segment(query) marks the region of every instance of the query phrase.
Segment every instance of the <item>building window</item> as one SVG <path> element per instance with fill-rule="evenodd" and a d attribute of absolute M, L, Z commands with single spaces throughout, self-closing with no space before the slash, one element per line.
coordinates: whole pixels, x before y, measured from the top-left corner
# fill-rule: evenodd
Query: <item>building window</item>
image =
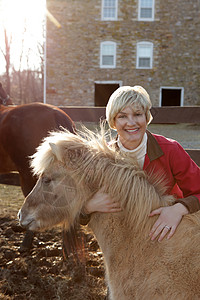
<path fill-rule="evenodd" d="M 153 21 L 154 19 L 154 0 L 139 0 L 138 3 L 138 19 L 142 21 Z"/>
<path fill-rule="evenodd" d="M 160 97 L 159 106 L 183 106 L 184 104 L 184 88 L 182 87 L 161 87 L 160 90 Z"/>
<path fill-rule="evenodd" d="M 115 68 L 116 66 L 116 43 L 114 42 L 106 41 L 101 43 L 100 56 L 100 67 L 103 68 Z"/>
<path fill-rule="evenodd" d="M 102 0 L 102 20 L 117 20 L 117 14 L 118 0 Z"/>
<path fill-rule="evenodd" d="M 136 67 L 140 69 L 151 69 L 153 65 L 153 43 L 149 42 L 138 42 L 137 45 L 137 60 Z"/>

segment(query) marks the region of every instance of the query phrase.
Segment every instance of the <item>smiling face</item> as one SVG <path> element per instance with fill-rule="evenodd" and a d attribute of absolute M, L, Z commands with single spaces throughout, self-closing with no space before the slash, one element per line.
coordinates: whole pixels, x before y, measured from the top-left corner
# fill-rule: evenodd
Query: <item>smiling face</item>
<path fill-rule="evenodd" d="M 147 127 L 147 123 L 145 113 L 143 109 L 139 107 L 135 106 L 127 106 L 123 109 L 116 115 L 115 120 L 115 128 L 117 131 L 120 141 L 124 147 L 130 150 L 137 148 L 140 144 L 142 140 Z"/>

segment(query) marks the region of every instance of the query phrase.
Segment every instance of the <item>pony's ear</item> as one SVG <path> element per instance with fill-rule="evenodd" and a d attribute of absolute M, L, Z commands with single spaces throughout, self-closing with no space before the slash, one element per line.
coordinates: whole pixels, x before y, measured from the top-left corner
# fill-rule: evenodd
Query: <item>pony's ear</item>
<path fill-rule="evenodd" d="M 58 161 L 64 162 L 68 164 L 67 165 L 71 167 L 75 165 L 75 163 L 77 163 L 82 156 L 82 150 L 84 149 L 77 148 L 71 149 L 59 147 L 55 144 L 51 142 L 49 144 L 51 148 L 53 154 L 54 154 Z"/>
<path fill-rule="evenodd" d="M 69 149 L 65 150 L 64 160 L 66 161 L 66 159 L 69 166 L 69 164 L 72 165 L 78 161 L 80 161 L 78 160 L 82 157 L 82 153 L 81 149 L 77 148 L 73 149 Z"/>
<path fill-rule="evenodd" d="M 55 156 L 57 159 L 57 160 L 62 162 L 62 157 L 60 152 L 59 149 L 56 144 L 50 142 L 49 144 L 51 148 L 52 152 Z"/>

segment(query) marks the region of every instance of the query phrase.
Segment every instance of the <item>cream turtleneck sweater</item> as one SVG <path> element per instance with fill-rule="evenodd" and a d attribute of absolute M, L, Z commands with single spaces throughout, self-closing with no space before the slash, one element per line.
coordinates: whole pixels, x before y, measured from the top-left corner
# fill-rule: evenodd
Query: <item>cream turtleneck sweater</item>
<path fill-rule="evenodd" d="M 124 147 L 120 141 L 119 136 L 117 142 L 120 151 L 124 152 L 134 158 L 137 159 L 139 166 L 140 166 L 142 170 L 143 168 L 145 157 L 147 150 L 147 134 L 145 133 L 143 137 L 142 141 L 138 147 L 132 150 L 130 150 Z"/>

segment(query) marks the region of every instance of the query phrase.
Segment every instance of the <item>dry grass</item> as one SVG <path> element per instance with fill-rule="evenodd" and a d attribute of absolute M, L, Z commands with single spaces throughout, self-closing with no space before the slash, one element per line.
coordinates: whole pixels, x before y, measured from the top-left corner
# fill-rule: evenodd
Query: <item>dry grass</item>
<path fill-rule="evenodd" d="M 183 148 L 194 149 L 200 149 L 200 124 L 150 124 L 149 126 L 149 130 L 153 133 L 164 135 L 166 137 L 174 139 L 178 141 L 183 147 Z"/>
<path fill-rule="evenodd" d="M 17 215 L 17 214 L 24 201 L 24 197 L 22 193 L 21 188 L 17 186 L 12 186 L 1 184 L 0 185 L 0 210 L 1 216 L 5 215 L 9 215 L 16 219 Z"/>

